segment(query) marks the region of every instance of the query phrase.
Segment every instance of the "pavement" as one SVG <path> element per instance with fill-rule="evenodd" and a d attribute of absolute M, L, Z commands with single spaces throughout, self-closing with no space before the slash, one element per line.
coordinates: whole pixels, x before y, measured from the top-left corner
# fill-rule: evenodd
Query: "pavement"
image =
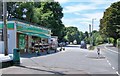
<path fill-rule="evenodd" d="M 70 45 L 66 47 L 65 46 L 65 51 L 62 51 L 55 53 L 39 56 L 34 55 L 34 54 L 30 56 L 26 55 L 22 56 L 21 58 L 21 62 L 20 66 L 12 66 L 7 68 L 3 68 L 2 70 L 2 74 L 58 74 L 62 75 L 67 74 L 116 74 L 116 70 L 112 69 L 112 67 L 107 63 L 107 59 L 102 53 L 99 59 L 97 56 L 96 49 L 94 51 L 90 51 L 86 49 L 80 49 L 79 45 Z"/>

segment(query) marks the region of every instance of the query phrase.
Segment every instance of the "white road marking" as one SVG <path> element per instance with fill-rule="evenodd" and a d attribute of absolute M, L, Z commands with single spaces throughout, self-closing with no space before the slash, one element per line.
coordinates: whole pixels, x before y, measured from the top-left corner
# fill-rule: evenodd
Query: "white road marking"
<path fill-rule="evenodd" d="M 111 63 L 108 64 L 111 66 Z"/>
<path fill-rule="evenodd" d="M 120 74 L 117 72 L 119 71 L 115 72 L 120 76 Z"/>
<path fill-rule="evenodd" d="M 105 44 L 104 48 L 110 51 L 115 53 L 120 54 L 120 53 L 113 50 L 107 48 Z M 109 63 L 110 67 L 111 66 L 111 62 L 110 64 L 109 60 L 106 61 Z M 119 75 L 118 71 L 115 72 L 120 76 L 120 73 Z M 116 70 L 114 69 L 116 68 L 112 67 L 113 70 Z"/>
<path fill-rule="evenodd" d="M 119 52 L 112 50 L 107 48 L 105 44 L 104 48 L 110 51 L 115 53 L 120 54 Z"/>
<path fill-rule="evenodd" d="M 112 69 L 115 69 L 113 66 Z"/>

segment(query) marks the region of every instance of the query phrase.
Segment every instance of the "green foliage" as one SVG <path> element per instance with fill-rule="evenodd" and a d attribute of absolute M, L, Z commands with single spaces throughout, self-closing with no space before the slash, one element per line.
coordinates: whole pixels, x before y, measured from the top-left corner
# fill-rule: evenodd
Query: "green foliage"
<path fill-rule="evenodd" d="M 84 33 L 80 31 L 79 33 L 79 37 L 80 41 L 84 40 Z"/>
<path fill-rule="evenodd" d="M 120 38 L 118 39 L 117 40 L 117 46 L 120 50 Z"/>
<path fill-rule="evenodd" d="M 114 38 L 110 37 L 109 40 L 110 43 L 114 43 Z"/>
<path fill-rule="evenodd" d="M 98 31 L 93 31 L 92 34 L 93 37 L 89 38 L 89 42 L 92 41 L 93 38 L 93 45 L 95 45 L 95 46 L 100 44 L 105 43 L 103 42 L 107 39 L 106 38 L 103 34 L 102 36 Z"/>
<path fill-rule="evenodd" d="M 8 11 L 13 17 L 19 19 L 34 23 L 34 24 L 38 24 L 38 25 L 46 27 L 51 29 L 51 30 L 53 34 L 51 35 L 57 36 L 59 37 L 57 38 L 61 39 L 62 36 L 63 38 L 62 30 L 64 27 L 64 26 L 61 20 L 63 16 L 62 9 L 63 11 L 63 9 L 59 3 L 58 2 L 54 2 L 50 1 L 52 2 L 48 1 L 50 2 L 17 2 L 19 3 L 15 2 L 14 3 L 10 2 L 8 4 L 8 9 L 9 7 Z M 21 17 L 23 16 L 21 15 L 26 14 L 26 18 Z M 23 12 L 23 9 L 27 9 L 27 12 Z"/>
<path fill-rule="evenodd" d="M 108 7 L 104 13 L 104 15 L 102 19 L 100 21 L 100 31 L 101 33 L 113 38 L 114 38 L 114 46 L 115 46 L 117 38 L 119 38 L 120 34 L 119 32 L 120 30 L 119 25 L 120 27 L 120 1 L 119 1 L 115 3 L 113 3 L 109 8 Z"/>
<path fill-rule="evenodd" d="M 80 39 L 79 36 L 80 34 L 77 28 L 78 27 L 66 27 L 65 33 L 66 33 L 65 37 L 64 38 L 69 42 L 73 42 L 75 40 L 78 42 L 76 43 L 80 43 Z"/>
<path fill-rule="evenodd" d="M 100 34 L 97 38 L 96 36 L 96 42 L 95 40 L 96 45 L 102 44 L 104 40 L 103 39 L 101 35 Z"/>
<path fill-rule="evenodd" d="M 95 48 L 95 46 L 90 46 L 89 45 L 88 50 L 94 50 Z"/>

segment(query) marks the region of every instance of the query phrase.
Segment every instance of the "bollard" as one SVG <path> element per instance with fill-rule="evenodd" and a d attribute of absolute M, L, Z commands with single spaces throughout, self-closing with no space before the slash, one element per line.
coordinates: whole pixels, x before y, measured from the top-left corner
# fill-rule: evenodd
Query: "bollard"
<path fill-rule="evenodd" d="M 19 65 L 20 63 L 20 49 L 17 49 L 17 48 L 13 50 L 13 61 L 14 65 Z"/>

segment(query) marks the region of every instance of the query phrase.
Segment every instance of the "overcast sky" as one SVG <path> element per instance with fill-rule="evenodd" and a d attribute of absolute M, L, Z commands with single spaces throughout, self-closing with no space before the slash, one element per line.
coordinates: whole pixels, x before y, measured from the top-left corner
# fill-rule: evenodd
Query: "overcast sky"
<path fill-rule="evenodd" d="M 112 3 L 119 1 L 120 0 L 99 0 L 101 1 L 95 0 L 54 0 L 59 2 L 60 2 L 60 3 L 63 8 L 64 17 L 62 19 L 63 22 L 66 27 L 71 26 L 79 27 L 78 28 L 79 30 L 84 32 L 89 30 L 89 24 L 92 24 L 92 19 L 94 19 L 94 30 L 99 30 L 99 21 L 103 16 L 103 14 L 106 8 L 108 8 L 111 4 Z"/>

